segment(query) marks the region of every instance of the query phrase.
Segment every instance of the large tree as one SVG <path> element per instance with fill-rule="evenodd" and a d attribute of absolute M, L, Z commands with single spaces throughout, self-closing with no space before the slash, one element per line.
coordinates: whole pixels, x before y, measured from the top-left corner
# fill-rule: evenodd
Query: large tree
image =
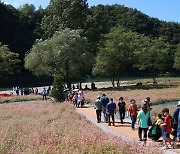
<path fill-rule="evenodd" d="M 84 69 L 88 69 L 90 64 L 90 56 L 88 52 L 86 52 L 86 38 L 81 37 L 78 30 L 74 30 L 66 29 L 65 30 L 61 30 L 55 33 L 52 38 L 48 39 L 44 41 L 43 40 L 39 40 L 33 47 L 30 52 L 26 55 L 25 62 L 25 67 L 33 72 L 34 74 L 39 75 L 46 74 L 50 76 L 54 76 L 59 74 L 66 80 L 68 85 L 72 84 L 71 83 L 72 78 L 76 77 L 80 75 L 81 75 L 84 70 Z"/>
<path fill-rule="evenodd" d="M 179 71 L 180 69 L 180 44 L 179 44 L 176 50 L 175 57 L 174 68 L 178 69 Z"/>
<path fill-rule="evenodd" d="M 51 37 L 54 33 L 55 31 L 59 29 L 59 27 L 74 29 L 82 29 L 84 26 L 85 20 L 86 22 L 88 7 L 87 0 L 51 0 L 49 5 L 48 6 L 47 11 L 47 15 L 43 18 L 42 23 L 42 27 L 45 32 L 45 37 Z"/>
<path fill-rule="evenodd" d="M 30 31 L 34 33 L 35 40 L 36 39 L 41 38 L 43 34 L 43 32 L 41 27 L 41 23 L 43 16 L 44 18 L 45 10 L 41 8 L 41 6 L 36 10 L 34 5 L 32 4 L 25 4 L 21 6 L 17 9 L 20 11 L 21 15 L 20 17 L 22 22 L 23 22 Z"/>
<path fill-rule="evenodd" d="M 129 69 L 130 67 L 131 71 L 133 67 L 135 67 L 140 70 L 144 70 L 149 72 L 150 73 L 155 77 L 159 72 L 164 72 L 168 66 L 167 62 L 169 50 L 169 44 L 165 43 L 162 38 L 153 39 L 135 32 L 129 31 L 121 27 L 120 27 L 113 29 L 109 34 L 105 35 L 105 41 L 102 45 L 99 50 L 100 50 L 96 58 L 96 63 L 94 66 L 93 70 L 93 74 L 98 75 L 110 76 L 112 81 L 113 86 L 115 86 L 115 79 L 117 79 L 117 84 L 119 87 L 119 78 L 123 71 Z"/>
<path fill-rule="evenodd" d="M 1 10 L 0 17 L 0 42 L 4 43 L 2 44 L 7 44 L 11 51 L 18 53 L 21 60 L 24 59 L 24 55 L 31 47 L 35 39 L 32 32 L 27 28 L 20 18 L 20 12 L 10 5 L 7 5 L 0 3 L 0 12 Z"/>
<path fill-rule="evenodd" d="M 146 37 L 144 37 L 140 46 L 139 50 L 135 50 L 134 55 L 135 59 L 134 67 L 138 68 L 140 70 L 145 70 L 149 72 L 153 77 L 155 77 L 160 73 L 164 73 L 168 68 L 168 55 L 170 51 L 170 46 L 167 42 L 166 44 L 162 38 L 159 38 L 153 39 Z"/>
<path fill-rule="evenodd" d="M 138 48 L 139 40 L 141 39 L 141 35 L 139 35 L 136 33 L 129 31 L 128 31 L 121 27 L 117 27 L 119 28 L 114 28 L 109 34 L 105 35 L 105 37 L 106 41 L 103 43 L 102 47 L 99 48 L 99 52 L 97 55 L 96 59 L 96 63 L 94 66 L 93 70 L 93 74 L 96 75 L 110 76 L 111 78 L 112 84 L 114 88 L 115 85 L 115 79 L 117 79 L 117 86 L 119 86 L 119 80 L 120 76 L 127 67 L 131 67 L 132 69 L 133 57 L 133 53 L 136 47 L 137 48 Z"/>
<path fill-rule="evenodd" d="M 18 68 L 18 63 L 21 61 L 18 58 L 19 55 L 16 53 L 11 52 L 8 47 L 7 45 L 2 45 L 0 42 L 0 77 L 7 77 L 8 75 L 12 75 L 18 72 L 19 71 Z"/>

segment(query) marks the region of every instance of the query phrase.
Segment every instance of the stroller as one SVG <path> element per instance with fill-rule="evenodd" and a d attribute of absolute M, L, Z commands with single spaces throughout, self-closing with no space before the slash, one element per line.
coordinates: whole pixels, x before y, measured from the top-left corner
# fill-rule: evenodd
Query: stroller
<path fill-rule="evenodd" d="M 158 125 L 153 124 L 150 128 L 148 133 L 148 137 L 151 139 L 156 141 L 159 140 L 159 139 L 161 136 L 162 135 L 160 126 Z"/>

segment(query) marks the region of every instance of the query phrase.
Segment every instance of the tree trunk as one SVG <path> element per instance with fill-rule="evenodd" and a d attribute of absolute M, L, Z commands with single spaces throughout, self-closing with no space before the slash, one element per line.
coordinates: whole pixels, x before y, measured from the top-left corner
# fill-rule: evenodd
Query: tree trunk
<path fill-rule="evenodd" d="M 117 87 L 120 87 L 120 83 L 119 74 L 117 76 Z"/>
<path fill-rule="evenodd" d="M 66 64 L 66 76 L 67 88 L 71 89 L 69 88 L 71 88 L 71 78 L 69 70 L 69 66 L 67 62 Z"/>
<path fill-rule="evenodd" d="M 115 86 L 115 82 L 114 84 L 115 81 L 114 76 L 114 72 L 111 78 L 111 81 L 114 88 Z"/>

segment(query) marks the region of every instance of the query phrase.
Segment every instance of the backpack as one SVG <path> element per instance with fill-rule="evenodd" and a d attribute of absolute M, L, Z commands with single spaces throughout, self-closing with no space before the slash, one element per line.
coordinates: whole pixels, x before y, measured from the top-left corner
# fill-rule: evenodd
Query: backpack
<path fill-rule="evenodd" d="M 151 139 L 156 141 L 157 140 L 161 137 L 161 130 L 159 126 L 154 124 L 150 127 L 150 128 L 148 132 L 148 137 Z"/>

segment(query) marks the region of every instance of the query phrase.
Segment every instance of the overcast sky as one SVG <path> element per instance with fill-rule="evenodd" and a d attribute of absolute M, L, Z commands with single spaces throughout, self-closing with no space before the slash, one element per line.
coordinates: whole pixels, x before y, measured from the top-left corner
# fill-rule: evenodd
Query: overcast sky
<path fill-rule="evenodd" d="M 179 22 L 180 24 L 180 0 L 88 0 L 88 2 L 90 6 L 100 4 L 120 4 L 128 7 L 135 8 L 140 11 L 152 17 L 155 17 L 160 19 L 161 20 Z M 37 7 L 36 8 L 41 5 L 44 9 L 49 4 L 50 0 L 0 0 L 2 1 L 6 2 L 5 3 L 13 5 L 14 7 L 18 7 L 26 3 L 33 4 Z"/>

